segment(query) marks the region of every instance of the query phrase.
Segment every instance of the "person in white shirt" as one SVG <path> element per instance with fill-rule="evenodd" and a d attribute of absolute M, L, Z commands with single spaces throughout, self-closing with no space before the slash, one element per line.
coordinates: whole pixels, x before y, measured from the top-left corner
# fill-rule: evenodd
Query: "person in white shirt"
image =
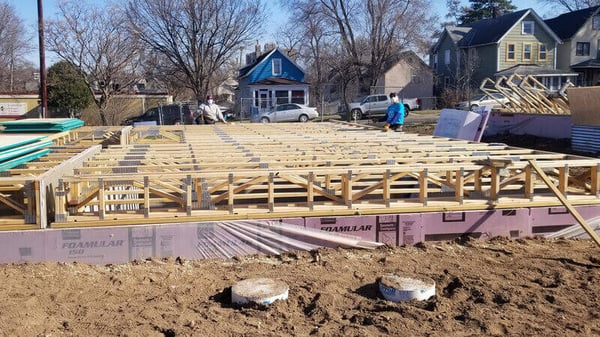
<path fill-rule="evenodd" d="M 221 122 L 226 123 L 226 122 L 220 109 L 219 106 L 214 103 L 212 95 L 209 94 L 207 97 L 207 102 L 200 106 L 200 115 L 197 119 L 198 124 L 203 124 L 198 119 L 202 118 L 205 124 L 214 124 L 217 122 Z"/>

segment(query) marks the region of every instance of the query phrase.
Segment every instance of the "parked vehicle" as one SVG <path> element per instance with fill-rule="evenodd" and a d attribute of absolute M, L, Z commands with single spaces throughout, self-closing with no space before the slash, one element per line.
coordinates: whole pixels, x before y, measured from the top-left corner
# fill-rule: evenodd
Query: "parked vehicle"
<path fill-rule="evenodd" d="M 473 97 L 469 100 L 462 101 L 454 105 L 454 109 L 465 110 L 469 110 L 473 111 L 480 106 L 492 106 L 492 108 L 500 108 L 504 106 L 509 105 L 509 99 L 503 95 L 499 93 L 494 93 L 490 95 L 486 94 L 480 94 Z"/>
<path fill-rule="evenodd" d="M 257 113 L 258 114 L 252 116 L 251 120 L 254 122 L 270 123 L 271 122 L 292 122 L 296 121 L 301 122 L 306 122 L 319 116 L 316 108 L 294 103 L 290 103 L 286 104 L 278 105 L 277 106 L 269 110 Z"/>
<path fill-rule="evenodd" d="M 181 103 L 169 104 L 149 109 L 141 115 L 128 118 L 121 124 L 126 125 L 133 125 L 134 123 L 145 122 L 154 122 L 158 125 L 165 125 L 194 124 L 197 110 L 197 104 L 186 102 Z M 226 120 L 233 119 L 234 115 L 232 110 L 223 106 L 219 106 L 223 115 Z"/>
<path fill-rule="evenodd" d="M 160 125 L 194 124 L 194 118 L 193 114 L 195 109 L 190 109 L 190 105 L 186 104 L 169 104 L 149 109 L 141 115 L 126 119 L 123 123 L 125 125 L 130 125 L 141 122 L 154 122 L 158 125 Z"/>
<path fill-rule="evenodd" d="M 351 114 L 351 118 L 358 120 L 378 115 L 385 115 L 387 108 L 391 103 L 389 96 L 384 94 L 377 94 L 363 97 L 355 102 L 349 104 L 349 109 Z M 405 108 L 405 116 L 407 116 L 411 110 L 416 110 L 420 109 L 420 100 L 417 98 L 401 98 L 400 100 L 403 104 Z"/>

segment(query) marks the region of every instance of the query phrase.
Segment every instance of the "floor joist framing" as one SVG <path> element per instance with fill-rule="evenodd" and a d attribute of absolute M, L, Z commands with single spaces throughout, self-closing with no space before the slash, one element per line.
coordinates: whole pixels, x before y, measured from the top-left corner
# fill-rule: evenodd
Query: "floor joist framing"
<path fill-rule="evenodd" d="M 375 128 L 343 123 L 244 124 L 122 128 L 82 128 L 54 137 L 56 145 L 50 155 L 12 170 L 0 180 L 0 229 L 63 227 L 203 221 L 226 219 L 246 219 L 453 211 L 560 206 L 560 202 L 529 164 L 533 159 L 572 205 L 600 205 L 600 159 L 591 158 L 511 147 L 504 144 L 490 144 L 407 133 L 383 132 Z M 44 222 L 45 206 L 56 216 Z M 120 145 L 107 145 L 107 141 L 116 139 Z"/>

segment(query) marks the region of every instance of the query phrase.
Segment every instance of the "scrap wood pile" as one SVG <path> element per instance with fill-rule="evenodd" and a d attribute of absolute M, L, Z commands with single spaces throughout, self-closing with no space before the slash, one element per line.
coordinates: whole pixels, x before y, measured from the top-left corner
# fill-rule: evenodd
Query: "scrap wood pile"
<path fill-rule="evenodd" d="M 505 96 L 509 100 L 506 103 L 497 101 L 502 106 L 502 112 L 523 113 L 548 114 L 570 114 L 569 105 L 566 90 L 574 85 L 567 80 L 557 92 L 551 91 L 534 77 L 530 75 L 523 76 L 518 74 L 513 74 L 508 77 L 503 76 L 494 81 L 489 78 L 484 79 L 479 87 L 481 91 L 491 96 L 494 93 L 499 93 Z"/>

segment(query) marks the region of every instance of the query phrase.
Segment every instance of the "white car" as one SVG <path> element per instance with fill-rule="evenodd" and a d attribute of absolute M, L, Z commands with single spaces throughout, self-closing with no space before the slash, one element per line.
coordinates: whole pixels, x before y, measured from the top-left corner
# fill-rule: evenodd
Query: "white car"
<path fill-rule="evenodd" d="M 509 99 L 503 95 L 499 93 L 492 93 L 491 95 L 485 94 L 480 94 L 473 97 L 469 100 L 460 102 L 455 105 L 455 109 L 462 110 L 469 110 L 473 111 L 480 106 L 491 106 L 494 108 L 501 108 L 505 105 L 509 105 Z"/>
<path fill-rule="evenodd" d="M 284 104 L 278 105 L 274 108 L 267 111 L 260 112 L 252 117 L 253 122 L 271 123 L 272 122 L 292 122 L 296 121 L 301 122 L 306 122 L 319 116 L 316 108 L 293 103 Z"/>

